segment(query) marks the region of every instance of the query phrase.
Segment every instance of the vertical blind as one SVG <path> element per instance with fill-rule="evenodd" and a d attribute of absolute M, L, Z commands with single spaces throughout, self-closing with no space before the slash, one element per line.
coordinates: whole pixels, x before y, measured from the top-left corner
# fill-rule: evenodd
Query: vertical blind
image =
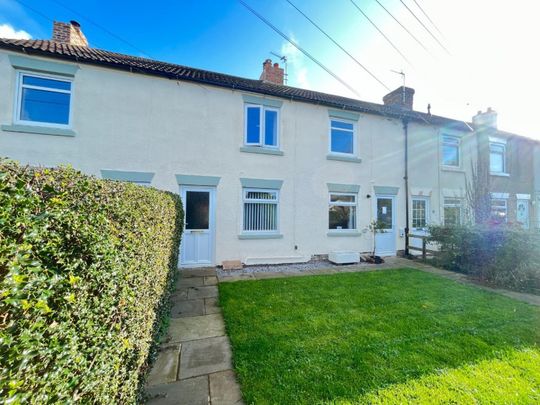
<path fill-rule="evenodd" d="M 244 207 L 243 230 L 246 231 L 277 231 L 277 223 L 278 195 L 277 191 L 244 190 Z"/>

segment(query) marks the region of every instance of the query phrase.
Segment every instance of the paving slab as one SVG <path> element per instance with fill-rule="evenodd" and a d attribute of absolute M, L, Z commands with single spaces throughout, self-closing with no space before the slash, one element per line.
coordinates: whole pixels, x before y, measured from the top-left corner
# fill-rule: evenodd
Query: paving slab
<path fill-rule="evenodd" d="M 147 383 L 149 386 L 163 384 L 172 382 L 177 379 L 178 370 L 180 358 L 181 344 L 174 344 L 172 345 L 167 345 L 161 346 L 156 360 L 148 376 Z"/>
<path fill-rule="evenodd" d="M 180 276 L 180 277 L 177 281 L 176 287 L 179 288 L 184 288 L 204 285 L 204 276 L 198 277 L 184 277 Z"/>
<path fill-rule="evenodd" d="M 184 277 L 196 277 L 211 276 L 215 276 L 216 274 L 216 269 L 214 268 L 197 268 L 195 269 L 190 269 L 180 270 L 180 274 Z"/>
<path fill-rule="evenodd" d="M 199 299 L 197 300 L 180 300 L 174 303 L 171 309 L 171 318 L 178 318 L 187 317 L 200 316 L 205 315 L 205 304 L 203 299 Z"/>
<path fill-rule="evenodd" d="M 216 297 L 218 296 L 218 291 L 217 286 L 203 286 L 201 287 L 190 287 L 188 290 L 188 299 L 196 299 Z"/>
<path fill-rule="evenodd" d="M 172 318 L 167 332 L 166 341 L 172 343 L 181 342 L 225 335 L 225 327 L 221 314 L 214 314 L 210 315 L 181 318 Z"/>
<path fill-rule="evenodd" d="M 178 381 L 168 384 L 155 385 L 146 389 L 148 397 L 148 404 L 155 405 L 209 405 L 208 376 L 199 377 Z"/>
<path fill-rule="evenodd" d="M 174 303 L 178 301 L 185 300 L 187 299 L 188 295 L 188 288 L 177 288 L 175 292 L 171 295 L 171 301 Z"/>
<path fill-rule="evenodd" d="M 210 397 L 212 405 L 227 405 L 236 404 L 238 405 L 243 404 L 241 391 L 235 377 L 235 373 L 231 370 L 214 373 L 209 375 L 210 381 Z"/>
<path fill-rule="evenodd" d="M 282 272 L 256 272 L 258 273 L 254 273 L 254 278 L 257 279 L 267 279 L 282 278 L 288 276 Z"/>
<path fill-rule="evenodd" d="M 217 277 L 218 276 L 205 276 L 204 279 L 204 285 L 217 285 L 218 282 Z"/>
<path fill-rule="evenodd" d="M 224 275 L 219 277 L 219 281 L 222 282 L 233 282 L 247 280 L 253 280 L 255 279 L 253 275 L 254 274 L 239 274 L 237 275 Z"/>
<path fill-rule="evenodd" d="M 180 380 L 226 370 L 231 369 L 232 365 L 231 359 L 232 355 L 228 337 L 223 336 L 211 338 L 190 341 L 182 344 L 181 359 L 179 377 Z"/>
<path fill-rule="evenodd" d="M 218 298 L 206 298 L 205 300 L 204 298 L 205 306 L 205 313 L 206 315 L 211 314 L 217 314 L 221 312 L 221 310 L 219 306 L 219 303 Z"/>

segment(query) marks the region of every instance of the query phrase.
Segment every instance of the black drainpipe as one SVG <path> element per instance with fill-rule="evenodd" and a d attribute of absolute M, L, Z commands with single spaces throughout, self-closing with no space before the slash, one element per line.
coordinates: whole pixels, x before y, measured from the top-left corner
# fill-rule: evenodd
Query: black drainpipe
<path fill-rule="evenodd" d="M 409 257 L 409 192 L 408 169 L 408 120 L 405 118 L 402 119 L 404 135 L 405 143 L 405 156 L 404 154 L 405 162 L 404 176 L 405 186 L 406 211 L 405 239 L 405 249 L 404 253 L 405 257 Z"/>

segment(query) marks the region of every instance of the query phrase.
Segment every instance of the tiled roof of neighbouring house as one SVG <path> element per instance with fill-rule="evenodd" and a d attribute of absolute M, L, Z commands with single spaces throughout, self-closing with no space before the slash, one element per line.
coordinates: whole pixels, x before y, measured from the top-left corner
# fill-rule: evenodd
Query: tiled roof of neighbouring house
<path fill-rule="evenodd" d="M 362 101 L 345 97 L 287 86 L 281 85 L 214 72 L 143 58 L 121 54 L 89 47 L 72 45 L 45 40 L 0 39 L 0 48 L 21 52 L 26 54 L 61 59 L 74 62 L 92 64 L 139 73 L 164 77 L 175 80 L 183 80 L 268 95 L 298 101 L 328 106 L 334 108 L 400 118 L 405 118 L 434 125 L 445 126 L 464 131 L 471 131 L 470 127 L 462 121 L 408 110 L 397 107 Z"/>

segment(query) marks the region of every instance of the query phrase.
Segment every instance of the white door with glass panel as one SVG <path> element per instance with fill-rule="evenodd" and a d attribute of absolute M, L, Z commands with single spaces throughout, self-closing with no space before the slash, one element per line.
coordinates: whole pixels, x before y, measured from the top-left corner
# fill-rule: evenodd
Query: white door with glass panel
<path fill-rule="evenodd" d="M 517 205 L 516 209 L 517 209 L 516 217 L 517 221 L 524 229 L 528 229 L 529 227 L 529 200 L 519 199 L 517 201 Z"/>
<path fill-rule="evenodd" d="M 208 187 L 182 186 L 181 191 L 182 198 L 185 215 L 184 231 L 181 246 L 181 267 L 204 266 L 213 265 L 214 234 L 215 212 L 214 214 L 215 198 L 215 188 Z"/>
<path fill-rule="evenodd" d="M 412 197 L 412 218 L 411 229 L 410 234 L 414 235 L 425 236 L 429 234 L 428 230 L 429 216 L 429 197 Z M 410 238 L 409 242 L 411 246 L 415 247 L 422 248 L 422 239 L 418 238 Z"/>
<path fill-rule="evenodd" d="M 375 199 L 375 215 L 376 221 L 383 227 L 375 234 L 376 242 L 376 255 L 383 256 L 392 256 L 396 254 L 396 236 L 395 213 L 395 196 L 391 196 L 377 195 Z"/>

